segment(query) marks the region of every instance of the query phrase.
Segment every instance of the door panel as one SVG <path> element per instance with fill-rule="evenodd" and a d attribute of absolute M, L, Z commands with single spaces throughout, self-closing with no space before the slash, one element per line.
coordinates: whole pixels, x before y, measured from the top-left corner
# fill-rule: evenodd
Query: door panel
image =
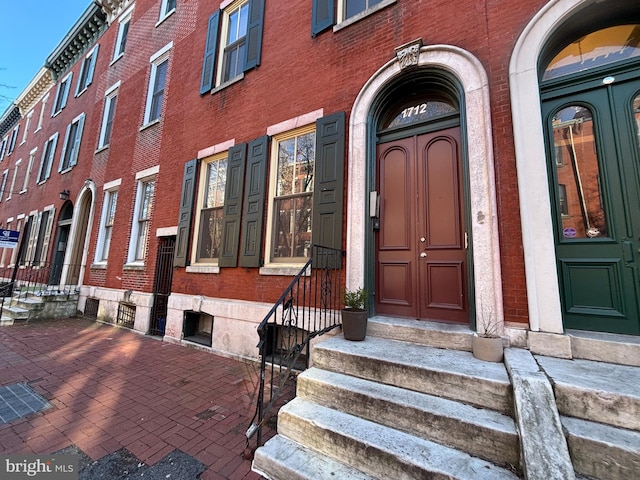
<path fill-rule="evenodd" d="M 619 333 L 640 334 L 637 258 L 638 238 L 640 234 L 640 203 L 638 198 L 637 147 L 637 132 L 630 92 L 639 91 L 640 82 L 634 81 L 605 86 L 547 101 L 543 105 L 551 154 L 549 163 L 553 181 L 553 188 L 556 249 L 565 327 Z"/>
<path fill-rule="evenodd" d="M 466 248 L 464 238 L 464 220 L 459 143 L 459 127 L 440 131 L 378 145 L 378 172 L 380 199 L 380 229 L 376 235 L 376 276 L 377 280 L 376 313 L 416 318 L 464 322 L 469 322 L 466 271 Z"/>

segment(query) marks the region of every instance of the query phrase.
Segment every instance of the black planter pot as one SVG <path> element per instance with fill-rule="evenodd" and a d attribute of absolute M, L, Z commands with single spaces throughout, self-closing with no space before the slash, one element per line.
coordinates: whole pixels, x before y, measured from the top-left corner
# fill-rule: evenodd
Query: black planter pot
<path fill-rule="evenodd" d="M 343 334 L 345 339 L 353 341 L 361 341 L 365 339 L 367 326 L 368 311 L 364 310 L 346 309 L 341 310 Z"/>

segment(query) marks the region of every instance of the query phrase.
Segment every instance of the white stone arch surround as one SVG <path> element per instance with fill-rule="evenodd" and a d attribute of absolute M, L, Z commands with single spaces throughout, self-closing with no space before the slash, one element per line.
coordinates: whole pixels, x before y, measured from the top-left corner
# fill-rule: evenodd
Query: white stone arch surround
<path fill-rule="evenodd" d="M 548 38 L 570 18 L 586 7 L 599 3 L 602 9 L 615 7 L 614 0 L 552 0 L 540 10 L 524 29 L 515 46 L 510 63 L 509 73 L 513 126 L 518 182 L 530 325 L 532 331 L 564 333 L 557 271 L 546 158 L 538 80 L 538 61 Z"/>
<path fill-rule="evenodd" d="M 432 45 L 421 48 L 418 60 L 419 67 L 437 69 L 451 73 L 458 80 L 464 93 L 464 110 L 461 114 L 461 123 L 465 127 L 469 176 L 469 189 L 471 229 L 471 241 L 473 242 L 474 284 L 477 309 L 489 310 L 502 329 L 504 319 L 503 314 L 502 291 L 493 153 L 488 80 L 483 66 L 472 54 L 458 47 L 447 45 Z M 364 285 L 366 254 L 364 247 L 367 243 L 365 230 L 368 198 L 366 171 L 368 158 L 367 144 L 370 112 L 378 95 L 383 92 L 387 84 L 402 75 L 399 63 L 395 58 L 383 66 L 368 80 L 355 100 L 349 122 L 349 133 L 347 232 L 347 285 L 351 288 Z"/>
<path fill-rule="evenodd" d="M 68 284 L 67 278 L 69 274 L 69 266 L 72 262 L 75 247 L 79 244 L 83 248 L 81 256 L 78 285 L 81 285 L 86 267 L 88 254 L 88 247 L 91 237 L 97 188 L 95 183 L 92 179 L 87 179 L 78 194 L 74 206 L 74 210 L 70 232 L 67 243 L 68 247 L 64 259 L 64 263 L 61 276 L 61 284 Z M 82 220 L 86 218 L 86 226 Z"/>

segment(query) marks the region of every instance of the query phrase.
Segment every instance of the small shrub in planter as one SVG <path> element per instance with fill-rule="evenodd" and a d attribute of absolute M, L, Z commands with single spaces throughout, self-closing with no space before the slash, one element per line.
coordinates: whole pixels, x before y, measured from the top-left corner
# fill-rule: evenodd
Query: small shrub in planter
<path fill-rule="evenodd" d="M 341 311 L 343 332 L 345 339 L 355 341 L 363 341 L 366 335 L 368 312 L 366 308 L 367 292 L 364 288 L 359 288 L 355 290 L 346 289 L 344 293 L 344 302 L 345 308 Z"/>

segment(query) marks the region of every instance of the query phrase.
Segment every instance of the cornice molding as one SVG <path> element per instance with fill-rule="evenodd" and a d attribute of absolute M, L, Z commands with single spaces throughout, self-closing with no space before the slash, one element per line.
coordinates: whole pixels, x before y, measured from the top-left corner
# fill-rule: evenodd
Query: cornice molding
<path fill-rule="evenodd" d="M 43 67 L 29 84 L 18 97 L 15 102 L 19 107 L 21 115 L 24 116 L 36 105 L 55 83 L 52 72 L 46 68 Z"/>
<path fill-rule="evenodd" d="M 0 119 L 0 139 L 15 126 L 21 118 L 19 108 L 14 102 L 5 112 Z"/>
<path fill-rule="evenodd" d="M 132 4 L 133 4 L 135 0 L 96 0 L 96 4 L 100 6 L 107 16 L 107 22 L 110 24 L 126 9 Z"/>
<path fill-rule="evenodd" d="M 95 42 L 106 29 L 108 25 L 106 21 L 106 15 L 101 6 L 96 3 L 92 3 L 85 11 L 75 24 L 56 48 L 49 56 L 46 61 L 45 67 L 51 69 L 55 80 L 61 77 Z"/>

